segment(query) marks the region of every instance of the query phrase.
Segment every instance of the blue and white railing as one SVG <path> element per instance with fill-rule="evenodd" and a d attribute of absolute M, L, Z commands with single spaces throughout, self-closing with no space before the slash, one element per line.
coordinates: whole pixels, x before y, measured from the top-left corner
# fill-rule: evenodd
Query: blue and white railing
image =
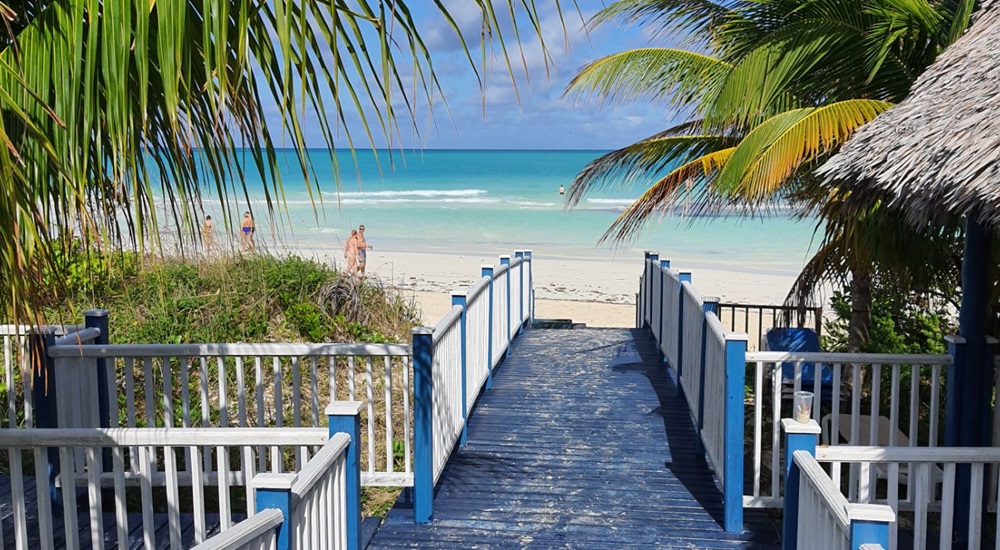
<path fill-rule="evenodd" d="M 1000 448 L 929 448 L 866 446 L 817 446 L 821 429 L 816 422 L 801 424 L 785 418 L 786 446 L 794 460 L 789 465 L 785 510 L 785 540 L 800 540 L 798 545 L 785 545 L 785 550 L 816 547 L 815 521 L 809 521 L 810 514 L 839 514 L 843 508 L 876 512 L 874 517 L 868 515 L 864 543 L 877 544 L 888 550 L 903 548 L 964 548 L 975 550 L 1000 547 L 1000 531 L 989 505 L 998 495 L 987 484 L 988 471 L 1000 468 Z M 808 511 L 817 508 L 803 499 L 803 483 L 798 474 L 808 469 L 815 472 L 831 496 L 825 510 Z M 849 474 L 853 468 L 861 472 L 857 477 Z M 963 483 L 968 485 L 969 492 L 959 489 Z"/>
<path fill-rule="evenodd" d="M 511 351 L 512 343 L 532 319 L 534 308 L 530 251 L 517 251 L 513 260 L 508 256 L 500 256 L 500 266 L 483 266 L 481 278 L 466 291 L 453 293 L 453 307 L 433 328 L 421 327 L 413 330 L 414 404 L 414 519 L 421 523 L 431 522 L 433 515 L 433 490 L 456 444 L 465 444 L 467 421 L 481 392 L 490 388 L 494 370 Z"/>
<path fill-rule="evenodd" d="M 741 531 L 743 507 L 783 507 L 781 463 L 781 418 L 792 417 L 790 393 L 801 389 L 812 390 L 817 397 L 812 417 L 825 428 L 824 441 L 830 445 L 862 445 L 935 446 L 945 443 L 945 431 L 938 427 L 949 414 L 944 406 L 957 407 L 958 399 L 946 399 L 943 382 L 954 367 L 953 357 L 961 353 L 961 339 L 950 339 L 952 353 L 945 355 L 912 355 L 750 352 L 747 334 L 727 332 L 719 319 L 718 299 L 699 296 L 689 272 L 678 271 L 655 253 L 647 253 L 637 296 L 637 322 L 651 331 L 666 361 L 675 374 L 699 434 L 699 440 L 714 468 L 723 492 L 725 526 L 728 531 Z M 803 384 L 803 368 L 808 365 L 832 373 L 825 386 L 818 375 L 811 384 Z M 856 480 L 861 475 L 857 466 L 846 472 Z M 840 396 L 849 396 L 844 404 Z"/>

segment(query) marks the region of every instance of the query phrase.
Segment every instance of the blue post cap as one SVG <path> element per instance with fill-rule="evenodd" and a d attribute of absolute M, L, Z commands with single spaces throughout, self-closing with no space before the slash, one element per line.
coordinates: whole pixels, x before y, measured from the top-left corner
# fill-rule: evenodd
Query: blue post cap
<path fill-rule="evenodd" d="M 703 303 L 718 303 L 721 301 L 720 297 L 714 296 L 704 296 L 702 299 Z"/>
<path fill-rule="evenodd" d="M 492 265 L 488 265 L 485 264 L 481 265 L 481 272 L 483 276 L 488 276 L 492 275 L 494 271 L 494 266 Z"/>
<path fill-rule="evenodd" d="M 411 332 L 412 335 L 432 335 L 434 331 L 433 327 L 420 326 L 412 328 Z"/>
<path fill-rule="evenodd" d="M 452 305 L 458 305 L 465 306 L 467 298 L 467 292 L 463 291 L 456 290 L 451 293 Z"/>
<path fill-rule="evenodd" d="M 503 255 L 499 256 L 500 265 L 509 265 L 511 259 L 509 255 Z"/>
<path fill-rule="evenodd" d="M 664 268 L 669 268 L 671 264 L 671 262 L 670 258 L 661 258 L 660 261 L 660 266 Z"/>
<path fill-rule="evenodd" d="M 109 316 L 109 310 L 104 309 L 100 309 L 94 308 L 96 309 L 90 309 L 84 312 L 84 317 L 105 317 Z"/>
<path fill-rule="evenodd" d="M 684 282 L 692 282 L 692 273 L 689 271 L 678 271 L 678 277 L 679 281 Z"/>
<path fill-rule="evenodd" d="M 524 257 L 524 251 L 522 250 L 515 250 L 514 253 L 514 257 L 516 258 L 520 258 Z"/>

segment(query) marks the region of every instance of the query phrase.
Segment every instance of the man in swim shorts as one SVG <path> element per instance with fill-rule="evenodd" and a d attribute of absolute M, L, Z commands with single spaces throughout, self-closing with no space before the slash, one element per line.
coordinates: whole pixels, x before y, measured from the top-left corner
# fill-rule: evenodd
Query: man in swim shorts
<path fill-rule="evenodd" d="M 366 264 L 366 250 L 372 248 L 372 246 L 368 244 L 365 238 L 365 226 L 360 224 L 357 234 L 357 252 L 358 260 L 357 269 L 359 274 L 363 276 L 365 274 Z"/>

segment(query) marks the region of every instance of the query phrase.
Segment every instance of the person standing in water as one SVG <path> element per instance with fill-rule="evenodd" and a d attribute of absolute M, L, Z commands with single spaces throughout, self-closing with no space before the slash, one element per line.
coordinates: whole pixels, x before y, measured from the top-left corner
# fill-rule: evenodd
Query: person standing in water
<path fill-rule="evenodd" d="M 357 232 L 357 251 L 358 261 L 357 268 L 359 275 L 364 276 L 365 274 L 367 256 L 366 251 L 372 248 L 372 246 L 368 244 L 365 238 L 365 225 L 360 225 Z"/>
<path fill-rule="evenodd" d="M 205 217 L 202 228 L 202 237 L 205 254 L 210 254 L 214 246 L 214 224 L 210 215 Z"/>
<path fill-rule="evenodd" d="M 241 236 L 241 248 L 244 250 L 254 250 L 254 246 L 253 235 L 255 230 L 253 217 L 249 211 L 246 211 L 241 226 L 242 235 Z"/>
<path fill-rule="evenodd" d="M 344 256 L 347 262 L 347 273 L 353 277 L 357 268 L 358 247 L 357 242 L 357 230 L 352 229 L 351 235 L 347 240 L 345 244 Z"/>
<path fill-rule="evenodd" d="M 558 191 L 560 195 L 564 195 L 565 193 L 565 189 L 563 185 L 560 185 L 558 189 Z"/>

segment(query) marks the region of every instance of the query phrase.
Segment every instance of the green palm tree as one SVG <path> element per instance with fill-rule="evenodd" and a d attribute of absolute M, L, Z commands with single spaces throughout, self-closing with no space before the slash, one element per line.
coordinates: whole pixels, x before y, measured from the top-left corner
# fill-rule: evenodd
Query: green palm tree
<path fill-rule="evenodd" d="M 835 211 L 821 208 L 836 197 L 835 190 L 817 188 L 811 170 L 840 146 L 854 131 L 906 96 L 916 76 L 967 27 L 974 1 L 929 2 L 925 0 L 771 0 L 724 2 L 708 0 L 619 0 L 594 16 L 593 26 L 612 20 L 647 24 L 657 33 L 683 37 L 685 47 L 651 47 L 622 52 L 595 61 L 582 68 L 567 88 L 567 94 L 580 99 L 622 104 L 648 99 L 687 114 L 685 122 L 596 159 L 579 173 L 569 192 L 569 206 L 575 205 L 585 193 L 603 187 L 640 184 L 646 190 L 610 227 L 603 239 L 624 240 L 634 236 L 649 219 L 670 211 L 679 200 L 692 199 L 697 210 L 715 211 L 725 206 L 756 214 L 787 200 L 800 205 L 805 213 Z M 900 227 L 887 209 L 874 209 L 863 219 L 827 219 L 824 245 L 796 284 L 789 299 L 806 298 L 824 280 L 850 274 L 859 316 L 852 324 L 853 346 L 858 348 L 867 335 L 866 316 L 873 262 L 878 266 L 880 257 L 862 247 L 873 240 L 864 228 Z M 928 241 L 917 238 L 900 241 L 923 250 L 928 248 Z"/>
<path fill-rule="evenodd" d="M 274 148 L 278 141 L 292 145 L 311 196 L 321 203 L 313 162 L 337 162 L 334 148 L 374 147 L 381 138 L 392 145 L 413 120 L 418 106 L 437 104 L 441 94 L 431 54 L 418 29 L 406 0 L 277 0 L 273 1 L 25 0 L 0 4 L 0 16 L 5 24 L 0 55 L 0 175 L 0 219 L 8 220 L 0 234 L 0 307 L 16 319 L 34 319 L 40 294 L 59 291 L 41 286 L 45 274 L 57 268 L 53 244 L 60 233 L 77 231 L 86 244 L 154 246 L 165 214 L 180 233 L 194 239 L 202 188 L 213 188 L 227 208 L 248 194 L 244 177 L 253 172 L 263 180 L 268 215 L 281 209 L 284 198 Z M 518 46 L 523 33 L 543 40 L 535 4 L 510 0 L 505 4 L 476 0 L 482 16 L 482 64 L 497 42 L 500 61 L 513 78 Z M 435 0 L 436 10 L 455 33 L 482 85 L 482 69 L 447 7 Z M 306 152 L 303 126 L 306 120 L 318 130 L 329 153 L 323 160 Z M 278 105 L 280 124 L 270 126 L 261 106 L 265 100 Z M 361 125 L 349 123 L 349 113 L 360 115 Z M 166 202 L 166 209 L 153 206 L 158 194 Z"/>

